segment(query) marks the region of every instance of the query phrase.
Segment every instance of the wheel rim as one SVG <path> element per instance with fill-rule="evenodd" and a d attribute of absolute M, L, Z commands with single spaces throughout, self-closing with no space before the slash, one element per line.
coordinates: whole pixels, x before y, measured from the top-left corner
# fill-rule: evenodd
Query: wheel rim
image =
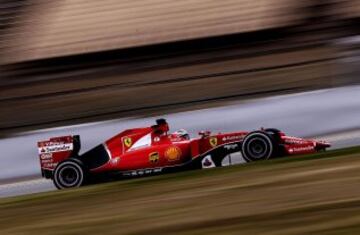
<path fill-rule="evenodd" d="M 262 159 L 263 158 L 267 155 L 268 151 L 268 146 L 267 142 L 263 139 L 261 138 L 255 138 L 251 140 L 250 140 L 247 147 L 247 151 L 251 157 L 258 159 Z"/>
<path fill-rule="evenodd" d="M 80 175 L 77 169 L 73 166 L 67 166 L 63 168 L 62 168 L 59 173 L 59 177 L 61 184 L 65 186 L 66 187 L 71 187 L 77 184 L 79 180 L 80 176 Z"/>

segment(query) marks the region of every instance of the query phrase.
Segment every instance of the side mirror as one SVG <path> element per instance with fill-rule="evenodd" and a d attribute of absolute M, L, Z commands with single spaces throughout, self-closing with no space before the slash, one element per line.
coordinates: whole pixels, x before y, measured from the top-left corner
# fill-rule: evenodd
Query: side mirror
<path fill-rule="evenodd" d="M 205 138 L 209 136 L 210 136 L 211 132 L 209 131 L 200 131 L 198 134 L 203 138 Z"/>

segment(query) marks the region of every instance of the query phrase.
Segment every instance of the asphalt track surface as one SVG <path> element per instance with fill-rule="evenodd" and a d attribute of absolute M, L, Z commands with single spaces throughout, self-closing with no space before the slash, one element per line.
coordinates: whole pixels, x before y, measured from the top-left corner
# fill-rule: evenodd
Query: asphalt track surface
<path fill-rule="evenodd" d="M 222 103 L 224 106 L 162 115 L 169 121 L 172 132 L 181 128 L 187 129 L 193 138 L 201 130 L 210 130 L 214 132 L 223 132 L 239 130 L 253 130 L 263 127 L 270 127 L 279 128 L 289 135 L 304 137 L 319 137 L 332 142 L 334 148 L 339 148 L 360 145 L 360 86 L 345 87 L 308 92 L 242 101 Z M 49 137 L 79 134 L 81 138 L 83 152 L 125 129 L 129 128 L 152 125 L 157 117 L 135 117 L 130 118 L 47 129 L 24 133 L 8 138 L 0 140 L 1 157 L 0 174 L 0 197 L 6 197 L 53 190 L 55 189 L 51 181 L 41 179 L 39 174 L 40 170 L 36 145 L 37 141 L 48 139 Z M 8 183 L 17 178 L 37 177 L 37 174 L 39 178 Z"/>

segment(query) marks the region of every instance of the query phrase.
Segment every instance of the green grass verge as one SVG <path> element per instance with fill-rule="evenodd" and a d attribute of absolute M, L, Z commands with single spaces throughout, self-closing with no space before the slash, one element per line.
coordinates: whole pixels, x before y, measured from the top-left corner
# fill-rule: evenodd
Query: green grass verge
<path fill-rule="evenodd" d="M 221 168 L 178 173 L 110 183 L 69 190 L 50 192 L 4 199 L 0 199 L 0 234 L 356 234 L 360 233 L 360 147 L 356 147 L 303 156 L 299 156 Z"/>

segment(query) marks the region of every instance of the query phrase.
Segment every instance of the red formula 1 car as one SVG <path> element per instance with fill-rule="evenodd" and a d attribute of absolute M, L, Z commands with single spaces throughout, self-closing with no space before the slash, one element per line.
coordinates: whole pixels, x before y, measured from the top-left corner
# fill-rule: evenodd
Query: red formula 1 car
<path fill-rule="evenodd" d="M 95 182 L 99 179 L 108 179 L 138 176 L 184 170 L 218 167 L 222 166 L 223 159 L 231 154 L 240 153 L 245 161 L 249 162 L 285 156 L 312 153 L 326 149 L 331 146 L 327 142 L 311 140 L 287 136 L 281 131 L 274 129 L 263 129 L 251 132 L 244 131 L 212 134 L 208 131 L 200 132 L 198 138 L 191 139 L 186 131 L 182 130 L 169 134 L 169 127 L 165 119 L 158 119 L 156 125 L 149 127 L 126 130 L 79 156 L 80 144 L 80 136 L 69 136 L 52 138 L 38 143 L 40 162 L 43 177 L 52 179 L 58 189 L 78 187 L 91 182 Z"/>

